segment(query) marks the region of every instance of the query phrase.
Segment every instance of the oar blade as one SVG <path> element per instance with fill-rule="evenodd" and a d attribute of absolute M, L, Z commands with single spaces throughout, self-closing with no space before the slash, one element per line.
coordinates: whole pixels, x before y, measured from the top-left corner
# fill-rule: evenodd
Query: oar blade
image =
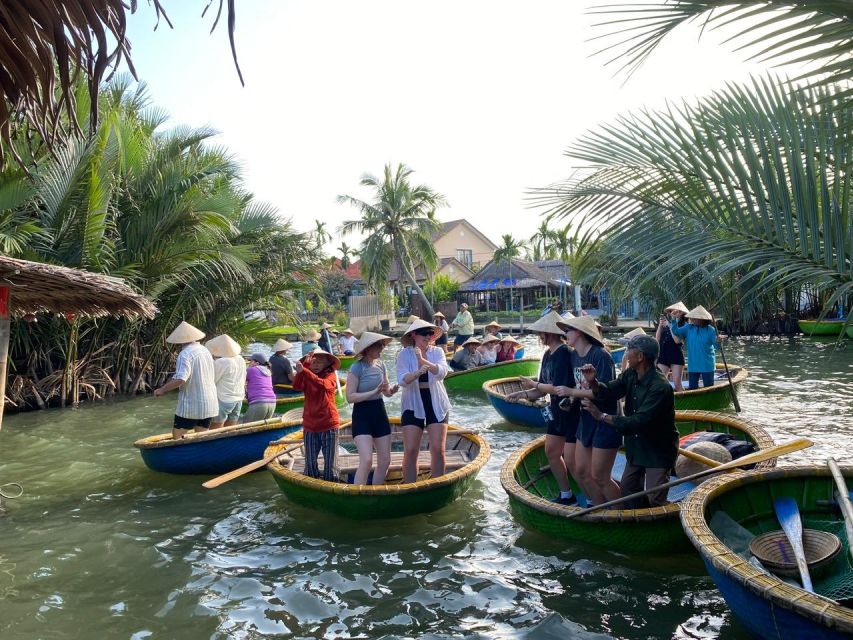
<path fill-rule="evenodd" d="M 800 574 L 803 587 L 806 591 L 814 592 L 814 590 L 809 572 L 803 544 L 803 529 L 798 505 L 792 497 L 781 497 L 774 500 L 774 509 L 777 517 L 792 547 Z"/>

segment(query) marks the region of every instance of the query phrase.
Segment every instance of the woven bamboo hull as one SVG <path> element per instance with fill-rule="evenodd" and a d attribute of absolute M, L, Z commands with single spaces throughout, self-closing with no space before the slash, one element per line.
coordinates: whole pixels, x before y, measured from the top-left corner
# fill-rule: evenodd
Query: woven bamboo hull
<path fill-rule="evenodd" d="M 358 519 L 380 519 L 400 517 L 437 510 L 455 500 L 469 489 L 479 471 L 489 458 L 490 450 L 488 443 L 475 433 L 458 437 L 457 448 L 470 447 L 472 459 L 464 466 L 437 478 L 430 478 L 428 470 L 423 470 L 415 483 L 400 483 L 399 472 L 390 471 L 386 485 L 357 485 L 313 479 L 289 468 L 283 460 L 277 460 L 267 466 L 281 490 L 290 500 L 308 507 L 319 509 L 347 518 Z M 283 443 L 267 450 L 266 457 L 302 439 L 301 432 L 284 439 Z M 399 428 L 399 419 L 391 418 L 395 429 Z M 453 426 L 448 435 L 448 449 L 450 445 Z"/>
<path fill-rule="evenodd" d="M 555 505 L 549 501 L 559 492 L 556 482 L 549 472 L 540 475 L 540 468 L 547 466 L 543 436 L 513 452 L 504 464 L 501 471 L 501 483 L 508 495 L 512 514 L 525 526 L 547 534 L 581 543 L 588 543 L 627 553 L 666 553 L 690 549 L 690 544 L 682 529 L 678 517 L 681 507 L 676 503 L 649 509 L 604 510 L 571 519 L 564 517 L 579 508 Z M 753 442 L 763 449 L 774 445 L 770 436 L 758 425 L 730 415 L 691 411 L 675 413 L 679 433 L 685 434 L 701 430 L 725 432 Z M 767 469 L 776 463 L 772 460 L 758 466 Z M 572 478 L 573 491 L 578 492 L 579 488 Z M 536 479 L 529 487 L 523 488 L 531 479 Z"/>
<path fill-rule="evenodd" d="M 824 320 L 819 322 L 815 320 L 800 320 L 799 323 L 800 330 L 807 336 L 837 336 L 841 334 L 846 322 L 845 320 Z"/>
<path fill-rule="evenodd" d="M 707 388 L 702 387 L 692 391 L 683 391 L 674 393 L 675 410 L 711 411 L 729 408 L 732 403 L 731 389 L 727 381 L 719 381 L 714 386 Z M 731 365 L 729 368 L 731 373 L 732 381 L 736 391 L 739 392 L 740 386 L 748 376 L 748 371 L 742 367 Z M 718 371 L 722 370 L 722 366 L 717 366 Z"/>
<path fill-rule="evenodd" d="M 779 640 L 792 638 L 839 639 L 853 637 L 853 610 L 784 582 L 774 575 L 763 572 L 736 554 L 711 531 L 708 523 L 715 513 L 722 511 L 755 534 L 780 529 L 771 505 L 777 496 L 791 496 L 797 500 L 805 527 L 809 527 L 810 520 L 839 520 L 841 515 L 817 503 L 831 499 L 835 487 L 827 467 L 808 467 L 795 467 L 752 473 L 739 473 L 713 479 L 703 484 L 687 498 L 683 505 L 681 521 L 688 538 L 700 553 L 709 573 L 737 619 L 756 638 Z M 849 488 L 853 487 L 853 466 L 842 469 Z M 848 563 L 846 550 L 837 561 Z M 815 587 L 821 592 L 821 582 L 815 579 Z"/>
<path fill-rule="evenodd" d="M 536 376 L 539 368 L 539 359 L 529 358 L 529 359 L 515 360 L 487 365 L 464 371 L 453 371 L 447 374 L 444 380 L 445 388 L 450 391 L 458 391 L 471 392 L 480 390 L 486 381 L 512 376 Z"/>
<path fill-rule="evenodd" d="M 627 347 L 616 342 L 610 341 L 605 341 L 605 348 L 607 349 L 615 363 L 618 365 L 625 353 Z"/>
<path fill-rule="evenodd" d="M 505 398 L 505 394 L 521 389 L 518 376 L 488 381 L 482 387 L 492 405 L 507 422 L 530 428 L 545 430 L 545 422 L 540 408 L 529 403 L 510 403 Z"/>
<path fill-rule="evenodd" d="M 215 475 L 222 474 L 260 459 L 270 442 L 301 429 L 301 421 L 283 421 L 279 419 L 270 419 L 269 424 L 257 427 L 249 425 L 238 425 L 192 435 L 180 440 L 173 440 L 171 434 L 161 434 L 139 440 L 133 444 L 139 449 L 144 463 L 152 470 L 165 473 L 182 474 Z"/>
<path fill-rule="evenodd" d="M 849 338 L 853 338 L 853 325 L 848 325 L 848 327 L 846 329 L 846 334 Z"/>

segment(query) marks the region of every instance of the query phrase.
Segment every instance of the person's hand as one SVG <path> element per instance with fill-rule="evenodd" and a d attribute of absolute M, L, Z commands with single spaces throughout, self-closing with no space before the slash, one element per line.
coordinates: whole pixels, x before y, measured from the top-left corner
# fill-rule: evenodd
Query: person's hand
<path fill-rule="evenodd" d="M 513 393 L 506 395 L 505 399 L 509 402 L 512 403 L 517 403 L 519 396 L 517 393 Z"/>
<path fill-rule="evenodd" d="M 521 376 L 520 379 L 521 386 L 527 389 L 535 389 L 538 384 L 538 382 L 529 377 Z"/>
<path fill-rule="evenodd" d="M 584 364 L 580 369 L 584 376 L 585 380 L 589 383 L 594 382 L 596 377 L 596 371 L 595 367 L 591 364 Z"/>
<path fill-rule="evenodd" d="M 296 361 L 295 366 L 295 372 L 298 373 L 302 372 L 304 368 L 302 362 L 300 361 Z"/>
<path fill-rule="evenodd" d="M 599 420 L 603 414 L 598 407 L 589 399 L 583 399 L 581 402 L 583 409 L 587 411 L 594 419 Z"/>
<path fill-rule="evenodd" d="M 669 322 L 666 316 L 661 316 L 660 321 L 660 325 L 664 327 L 668 327 L 669 326 Z"/>
<path fill-rule="evenodd" d="M 154 389 L 153 393 L 154 397 L 159 397 L 163 395 L 164 395 L 164 393 L 161 388 L 156 388 L 158 389 Z"/>
<path fill-rule="evenodd" d="M 399 384 L 395 384 L 391 387 L 390 387 L 387 395 L 391 396 L 395 394 L 399 391 L 400 387 L 400 385 Z"/>
<path fill-rule="evenodd" d="M 423 375 L 429 372 L 429 368 L 428 368 L 427 364 L 423 364 L 418 370 L 419 375 Z"/>
<path fill-rule="evenodd" d="M 563 397 L 571 397 L 570 387 L 566 386 L 556 386 L 555 389 L 554 394 Z"/>

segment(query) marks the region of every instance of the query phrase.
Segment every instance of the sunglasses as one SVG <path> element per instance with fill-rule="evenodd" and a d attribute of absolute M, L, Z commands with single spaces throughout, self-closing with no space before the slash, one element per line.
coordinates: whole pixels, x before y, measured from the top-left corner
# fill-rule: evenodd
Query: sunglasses
<path fill-rule="evenodd" d="M 424 337 L 428 337 L 433 335 L 433 330 L 431 329 L 422 329 L 415 331 L 415 334 Z"/>

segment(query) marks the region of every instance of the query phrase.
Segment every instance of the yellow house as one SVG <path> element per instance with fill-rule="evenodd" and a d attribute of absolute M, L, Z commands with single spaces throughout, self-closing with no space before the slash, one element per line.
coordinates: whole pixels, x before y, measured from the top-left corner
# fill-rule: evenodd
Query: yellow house
<path fill-rule="evenodd" d="M 438 257 L 443 260 L 453 258 L 470 269 L 477 270 L 492 259 L 497 246 L 482 233 L 467 221 L 462 219 L 442 223 L 442 229 L 433 235 L 433 241 Z"/>

